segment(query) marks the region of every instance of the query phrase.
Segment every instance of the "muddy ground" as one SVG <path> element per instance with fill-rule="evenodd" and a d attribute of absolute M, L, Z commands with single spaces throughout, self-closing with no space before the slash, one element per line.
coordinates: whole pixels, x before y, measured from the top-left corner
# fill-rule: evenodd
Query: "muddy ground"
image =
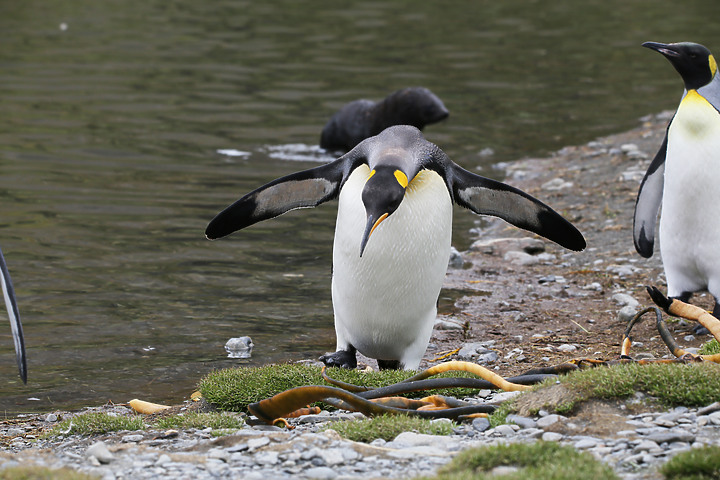
<path fill-rule="evenodd" d="M 652 284 L 666 291 L 657 242 L 652 259 L 644 259 L 635 252 L 632 239 L 632 223 L 635 200 L 641 179 L 662 141 L 671 112 L 642 118 L 639 127 L 628 132 L 596 140 L 586 145 L 565 148 L 548 158 L 520 160 L 507 166 L 507 182 L 537 197 L 564 215 L 585 235 L 588 247 L 581 253 L 571 252 L 549 241 L 536 242 L 545 250 L 531 255 L 505 252 L 519 247 L 515 243 L 496 239 L 533 237 L 497 219 L 475 233 L 480 237 L 463 256 L 464 268 L 449 270 L 440 304 L 441 319 L 464 324 L 467 329 L 460 331 L 436 330 L 424 365 L 444 353 L 468 343 L 496 340 L 491 348 L 500 354 L 500 360 L 492 364 L 501 375 L 508 376 L 533 368 L 558 364 L 573 358 L 586 357 L 603 360 L 616 359 L 620 353 L 620 343 L 627 321 L 617 318 L 621 306 L 612 297 L 619 292 L 631 295 L 639 302 L 638 310 L 653 305 L 644 287 Z M 656 332 L 654 316 L 647 315 L 645 320 L 633 329 L 633 355 L 661 357 L 670 353 Z M 710 338 L 703 335 L 690 339 L 692 325 L 683 321 L 669 325 L 681 347 L 698 347 Z M 706 308 L 712 308 L 712 299 L 707 293 L 693 297 L 693 302 Z"/>

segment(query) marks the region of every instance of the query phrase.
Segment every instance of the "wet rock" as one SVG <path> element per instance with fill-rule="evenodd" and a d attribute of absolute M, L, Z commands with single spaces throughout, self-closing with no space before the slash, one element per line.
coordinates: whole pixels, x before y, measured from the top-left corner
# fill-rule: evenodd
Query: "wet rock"
<path fill-rule="evenodd" d="M 541 253 L 545 251 L 545 242 L 539 239 L 530 237 L 525 237 L 521 238 L 503 238 L 487 240 L 480 240 L 475 242 L 470 246 L 469 251 L 475 252 L 479 252 L 490 255 L 504 256 L 507 252 L 514 251 L 521 251 L 533 255 Z"/>
<path fill-rule="evenodd" d="M 535 265 L 540 263 L 540 259 L 537 257 L 521 251 L 510 251 L 505 254 L 503 258 L 512 264 L 522 266 L 528 266 Z"/>
<path fill-rule="evenodd" d="M 450 268 L 462 268 L 464 264 L 464 259 L 462 255 L 455 247 L 451 247 L 450 256 L 448 266 Z"/>
<path fill-rule="evenodd" d="M 569 188 L 573 186 L 573 182 L 567 182 L 561 178 L 555 178 L 544 183 L 540 186 L 545 190 L 552 191 L 563 190 L 561 189 Z"/>
<path fill-rule="evenodd" d="M 230 338 L 225 345 L 225 349 L 228 353 L 228 358 L 250 358 L 254 344 L 252 340 L 249 336 Z"/>

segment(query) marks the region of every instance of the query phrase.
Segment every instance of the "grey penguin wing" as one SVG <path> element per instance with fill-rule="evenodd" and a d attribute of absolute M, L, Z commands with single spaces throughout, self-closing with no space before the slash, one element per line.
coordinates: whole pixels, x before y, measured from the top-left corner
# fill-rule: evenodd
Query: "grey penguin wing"
<path fill-rule="evenodd" d="M 291 174 L 275 180 L 247 194 L 216 215 L 207 226 L 205 233 L 208 239 L 217 239 L 261 221 L 275 217 L 294 209 L 314 207 L 338 196 L 341 187 L 354 166 L 357 156 L 348 154 L 328 164 Z"/>
<path fill-rule="evenodd" d="M 27 383 L 27 365 L 23 331 L 13 286 L 2 251 L 0 251 L 0 282 L 10 322 L 16 355 L 16 359 L 20 376 L 24 383 Z"/>
<path fill-rule="evenodd" d="M 636 201 L 633 223 L 633 239 L 636 250 L 642 257 L 649 258 L 653 253 L 655 228 L 659 209 L 662 201 L 664 184 L 664 173 L 668 138 L 667 131 L 662 144 L 650 165 L 641 183 Z"/>
<path fill-rule="evenodd" d="M 454 200 L 460 205 L 478 214 L 496 216 L 518 227 L 538 234 L 570 250 L 579 251 L 584 249 L 586 245 L 584 237 L 572 224 L 551 208 L 529 194 L 501 182 L 495 181 L 472 173 L 452 163 L 448 173 Z"/>

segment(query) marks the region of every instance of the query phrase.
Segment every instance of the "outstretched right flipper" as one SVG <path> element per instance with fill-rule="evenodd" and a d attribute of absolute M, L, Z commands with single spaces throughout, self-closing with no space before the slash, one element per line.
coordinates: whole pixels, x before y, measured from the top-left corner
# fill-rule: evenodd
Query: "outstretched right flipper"
<path fill-rule="evenodd" d="M 584 237 L 573 225 L 550 207 L 525 192 L 503 183 L 477 175 L 462 168 L 456 164 L 450 164 L 448 175 L 455 201 L 460 205 L 478 214 L 496 216 L 516 226 L 538 234 L 553 241 L 566 248 L 576 251 L 582 250 L 587 246 Z"/>
<path fill-rule="evenodd" d="M 16 359 L 20 376 L 24 383 L 27 383 L 27 367 L 23 331 L 13 286 L 2 252 L 0 250 L 0 284 L 2 291 L 10 322 L 13 338 L 16 355 Z"/>

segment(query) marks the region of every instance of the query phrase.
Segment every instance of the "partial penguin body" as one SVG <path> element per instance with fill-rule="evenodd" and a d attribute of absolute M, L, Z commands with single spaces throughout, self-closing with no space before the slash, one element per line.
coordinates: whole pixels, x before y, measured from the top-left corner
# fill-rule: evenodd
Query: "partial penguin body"
<path fill-rule="evenodd" d="M 695 292 L 707 289 L 717 298 L 720 294 L 720 219 L 717 209 L 720 204 L 720 114 L 699 92 L 692 90 L 683 99 L 669 128 L 662 211 L 659 229 L 660 249 L 668 283 L 668 296 L 679 297 L 685 292 Z"/>
<path fill-rule="evenodd" d="M 720 240 L 720 216 L 716 214 L 720 201 L 720 83 L 714 58 L 704 46 L 689 43 L 662 44 L 648 42 L 645 46 L 658 51 L 667 57 L 682 76 L 686 87 L 680 104 L 668 127 L 666 136 L 641 185 L 636 206 L 634 225 L 635 247 L 642 256 L 649 257 L 653 254 L 653 232 L 658 210 L 662 204 L 659 226 L 660 251 L 668 285 L 668 296 L 686 300 L 694 292 L 708 290 L 716 299 L 720 298 L 720 251 L 717 247 Z"/>
<path fill-rule="evenodd" d="M 436 314 L 436 305 L 449 260 L 452 225 L 453 202 L 480 214 L 497 216 L 517 226 L 539 234 L 572 250 L 581 250 L 586 246 L 582 234 L 559 214 L 532 196 L 505 184 L 471 173 L 453 162 L 435 145 L 427 141 L 416 127 L 404 125 L 388 128 L 378 135 L 365 140 L 334 162 L 277 179 L 251 192 L 219 213 L 207 226 L 206 237 L 214 239 L 296 208 L 311 207 L 339 197 L 333 256 L 332 296 L 338 351 L 320 357 L 326 365 L 355 368 L 357 351 L 377 360 L 381 368 L 417 369 L 429 341 Z"/>
<path fill-rule="evenodd" d="M 355 100 L 345 105 L 331 117 L 321 132 L 320 147 L 327 149 L 346 152 L 350 150 L 365 139 L 378 134 L 387 128 L 396 125 L 410 125 L 422 130 L 426 125 L 438 122 L 448 117 L 449 113 L 442 101 L 429 89 L 421 87 L 409 87 L 391 93 L 384 99 L 377 102 L 365 99 Z"/>
<path fill-rule="evenodd" d="M 424 169 L 409 183 L 403 201 L 395 212 L 375 231 L 362 256 L 357 255 L 358 239 L 362 238 L 366 220 L 366 213 L 361 200 L 362 191 L 371 171 L 368 166 L 362 165 L 354 170 L 340 193 L 333 251 L 333 269 L 332 292 L 338 351 L 346 350 L 351 345 L 368 357 L 384 360 L 398 360 L 405 368 L 414 369 L 418 367 L 430 338 L 436 317 L 436 303 L 444 280 L 450 253 L 452 225 L 452 202 L 444 181 L 436 172 Z"/>
<path fill-rule="evenodd" d="M 0 251 L 0 285 L 10 323 L 16 355 L 16 361 L 20 376 L 24 383 L 27 383 L 27 364 L 23 330 L 20 318 L 15 294 L 13 285 L 2 251 Z"/>

